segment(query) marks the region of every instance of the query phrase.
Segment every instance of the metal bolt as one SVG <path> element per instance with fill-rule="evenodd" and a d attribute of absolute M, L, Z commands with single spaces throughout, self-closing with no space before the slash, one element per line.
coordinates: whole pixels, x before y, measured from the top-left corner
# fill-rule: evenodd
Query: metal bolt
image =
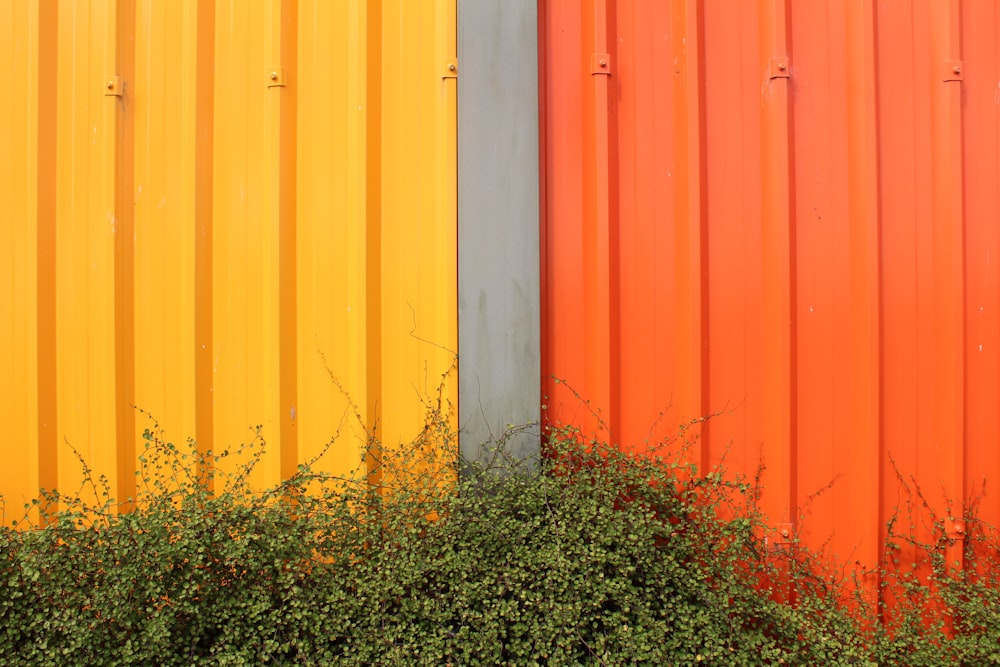
<path fill-rule="evenodd" d="M 453 64 L 449 64 L 448 67 L 449 71 L 454 71 L 457 69 L 455 64 L 451 63 Z"/>
<path fill-rule="evenodd" d="M 783 537 L 788 537 L 789 535 L 789 531 L 786 529 L 782 529 L 781 533 Z"/>
<path fill-rule="evenodd" d="M 956 533 L 960 533 L 959 534 L 964 532 L 964 529 L 962 525 L 956 525 L 955 530 Z"/>
<path fill-rule="evenodd" d="M 270 78 L 273 82 L 278 80 L 278 73 L 274 71 L 273 70 L 270 74 Z"/>
<path fill-rule="evenodd" d="M 114 86 L 114 82 L 110 80 L 106 82 L 106 86 L 107 90 L 113 90 Z"/>
<path fill-rule="evenodd" d="M 778 69 L 781 71 L 785 71 L 787 70 L 787 66 L 785 63 L 781 63 L 778 65 Z"/>
<path fill-rule="evenodd" d="M 960 74 L 961 72 L 961 68 L 960 66 L 956 66 L 953 68 L 953 72 L 956 74 Z"/>
<path fill-rule="evenodd" d="M 601 59 L 598 64 L 602 67 L 606 67 L 607 66 L 607 62 L 605 59 Z"/>

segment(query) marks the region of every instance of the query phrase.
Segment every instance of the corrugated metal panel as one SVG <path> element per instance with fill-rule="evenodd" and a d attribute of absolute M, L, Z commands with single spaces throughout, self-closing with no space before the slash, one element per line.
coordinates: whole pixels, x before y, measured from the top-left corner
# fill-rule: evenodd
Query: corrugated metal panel
<path fill-rule="evenodd" d="M 705 466 L 725 458 L 728 468 L 751 474 L 763 460 L 764 507 L 776 523 L 806 521 L 801 525 L 816 544 L 831 536 L 831 549 L 843 559 L 873 565 L 887 519 L 900 498 L 895 466 L 918 482 L 940 510 L 943 494 L 958 502 L 986 477 L 995 484 L 1000 472 L 996 443 L 1000 425 L 1000 294 L 998 290 L 998 106 L 1000 13 L 994 3 L 926 0 L 896 3 L 768 0 L 589 1 L 580 3 L 544 2 L 541 10 L 544 170 L 543 373 L 568 381 L 625 447 L 673 434 L 680 423 L 714 411 L 727 411 L 702 429 L 692 455 Z M 555 422 L 581 421 L 589 410 L 565 387 L 548 380 L 548 417 Z M 1000 520 L 1000 508 L 990 502 L 985 518 Z"/>
<path fill-rule="evenodd" d="M 0 49 L 12 75 L 0 107 L 1 189 L 9 210 L 0 227 L 5 269 L 0 287 L 0 408 L 6 427 L 0 439 L 0 489 L 15 506 L 42 487 L 77 488 L 81 473 L 64 442 L 71 443 L 123 498 L 134 490 L 135 441 L 147 423 L 128 406 L 135 404 L 154 415 L 176 440 L 193 435 L 203 449 L 231 447 L 252 438 L 250 427 L 261 424 L 272 453 L 256 468 L 257 483 L 273 483 L 319 451 L 347 417 L 345 431 L 321 465 L 340 473 L 359 465 L 364 438 L 344 394 L 355 402 L 363 423 L 389 444 L 417 436 L 424 424 L 424 396 L 434 398 L 456 350 L 455 78 L 443 76 L 456 53 L 454 4 L 444 0 L 422 3 L 306 0 L 261 2 L 133 0 L 50 3 L 1 1 Z M 454 401 L 454 378 L 445 382 L 444 399 Z"/>
<path fill-rule="evenodd" d="M 0 155 L 10 157 L 0 160 L 0 197 L 6 204 L 6 218 L 16 221 L 39 220 L 39 228 L 51 217 L 49 208 L 39 209 L 39 163 L 53 150 L 53 142 L 37 143 L 39 121 L 45 122 L 39 113 L 40 104 L 51 101 L 51 96 L 40 98 L 39 73 L 53 73 L 51 50 L 39 50 L 39 23 L 49 19 L 24 3 L 6 0 L 0 3 L 0 59 L 9 64 L 6 94 L 0 100 Z M 4 382 L 0 402 L 0 418 L 8 425 L 6 451 L 23 443 L 39 443 L 38 396 L 39 292 L 45 290 L 34 280 L 40 260 L 35 226 L 22 223 L 0 225 L 0 304 L 0 376 L 20 378 L 18 384 Z M 39 477 L 38 457 L 4 456 L 5 465 L 0 468 L 0 484 L 11 495 L 18 496 L 35 493 Z"/>

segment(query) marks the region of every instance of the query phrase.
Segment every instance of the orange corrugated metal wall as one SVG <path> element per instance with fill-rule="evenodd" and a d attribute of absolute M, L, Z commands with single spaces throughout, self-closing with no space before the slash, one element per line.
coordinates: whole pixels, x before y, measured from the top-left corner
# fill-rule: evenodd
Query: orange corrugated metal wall
<path fill-rule="evenodd" d="M 845 561 L 875 564 L 887 522 L 902 496 L 896 472 L 916 481 L 942 513 L 945 497 L 960 503 L 986 480 L 1000 482 L 1000 286 L 998 282 L 1000 7 L 990 0 L 885 2 L 824 0 L 588 0 L 578 3 L 545 1 L 540 8 L 543 146 L 543 374 L 563 379 L 589 406 L 565 386 L 546 379 L 548 419 L 597 425 L 593 409 L 619 444 L 635 448 L 675 433 L 680 423 L 721 410 L 701 431 L 693 455 L 698 462 L 750 474 L 763 462 L 763 506 L 777 526 L 785 523 Z M 988 495 L 981 511 L 994 524 L 1000 519 L 1000 503 Z"/>
<path fill-rule="evenodd" d="M 0 46 L 8 77 L 0 105 L 0 196 L 6 204 L 0 231 L 0 452 L 0 489 L 8 499 L 7 521 L 41 488 L 78 489 L 82 473 L 67 444 L 76 447 L 98 474 L 107 475 L 118 499 L 134 493 L 137 437 L 148 424 L 130 405 L 152 412 L 176 442 L 194 436 L 200 448 L 220 450 L 250 440 L 252 426 L 261 424 L 271 452 L 255 471 L 258 484 L 274 483 L 318 452 L 345 422 L 339 440 L 320 465 L 340 474 L 360 465 L 366 427 L 390 444 L 416 436 L 424 425 L 424 396 L 433 398 L 457 348 L 455 289 L 455 76 L 446 69 L 456 51 L 454 2 L 275 0 L 270 2 L 133 0 L 58 2 L 0 0 Z M 359 425 L 327 371 L 326 365 L 362 413 Z M 456 392 L 453 377 L 444 389 L 449 402 Z"/>

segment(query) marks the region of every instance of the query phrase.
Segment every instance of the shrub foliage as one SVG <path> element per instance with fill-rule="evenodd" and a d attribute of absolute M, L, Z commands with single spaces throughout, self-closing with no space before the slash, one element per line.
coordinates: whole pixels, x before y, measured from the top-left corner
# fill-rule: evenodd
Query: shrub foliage
<path fill-rule="evenodd" d="M 213 454 L 166 443 L 155 427 L 146 434 L 139 496 L 124 509 L 111 499 L 105 482 L 84 469 L 99 504 L 49 492 L 36 501 L 40 519 L 0 530 L 0 656 L 9 665 L 341 665 L 752 665 L 997 664 L 1000 660 L 997 583 L 991 567 L 948 570 L 941 544 L 906 544 L 925 551 L 936 586 L 887 570 L 881 582 L 895 591 L 896 613 L 852 600 L 850 587 L 823 572 L 819 559 L 794 543 L 777 547 L 767 541 L 754 483 L 690 466 L 683 448 L 629 456 L 568 430 L 552 434 L 542 461 L 467 467 L 459 481 L 446 420 L 431 420 L 415 445 L 390 452 L 373 439 L 367 461 L 381 467 L 376 476 L 367 467 L 346 478 L 332 478 L 303 465 L 295 476 L 262 493 L 248 487 L 249 472 L 265 444 L 259 437 L 248 446 L 250 462 L 231 473 L 220 472 L 228 453 Z M 986 541 L 969 540 L 969 553 L 989 564 L 993 554 Z"/>

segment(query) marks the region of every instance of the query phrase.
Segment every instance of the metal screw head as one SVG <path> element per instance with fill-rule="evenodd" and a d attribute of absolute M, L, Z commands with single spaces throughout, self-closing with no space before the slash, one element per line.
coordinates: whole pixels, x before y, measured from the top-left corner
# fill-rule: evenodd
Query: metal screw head
<path fill-rule="evenodd" d="M 607 65 L 607 60 L 603 59 L 602 58 L 599 62 L 599 65 L 602 67 L 606 67 Z"/>
<path fill-rule="evenodd" d="M 961 68 L 960 66 L 956 66 L 953 68 L 953 72 L 956 74 L 960 74 L 961 72 Z"/>
<path fill-rule="evenodd" d="M 964 527 L 961 525 L 956 525 L 955 530 L 955 532 L 960 534 L 964 532 Z M 956 70 L 958 69 L 957 67 Z"/>
<path fill-rule="evenodd" d="M 785 71 L 787 70 L 787 66 L 785 63 L 781 63 L 778 65 L 778 69 L 781 71 Z"/>
<path fill-rule="evenodd" d="M 278 73 L 274 71 L 273 70 L 270 74 L 270 79 L 273 81 L 277 81 L 278 77 Z"/>
<path fill-rule="evenodd" d="M 448 67 L 449 71 L 455 71 L 456 69 L 456 65 L 452 63 L 453 64 L 449 64 Z"/>
<path fill-rule="evenodd" d="M 106 82 L 106 86 L 107 90 L 113 90 L 114 86 L 114 82 L 110 80 Z"/>

